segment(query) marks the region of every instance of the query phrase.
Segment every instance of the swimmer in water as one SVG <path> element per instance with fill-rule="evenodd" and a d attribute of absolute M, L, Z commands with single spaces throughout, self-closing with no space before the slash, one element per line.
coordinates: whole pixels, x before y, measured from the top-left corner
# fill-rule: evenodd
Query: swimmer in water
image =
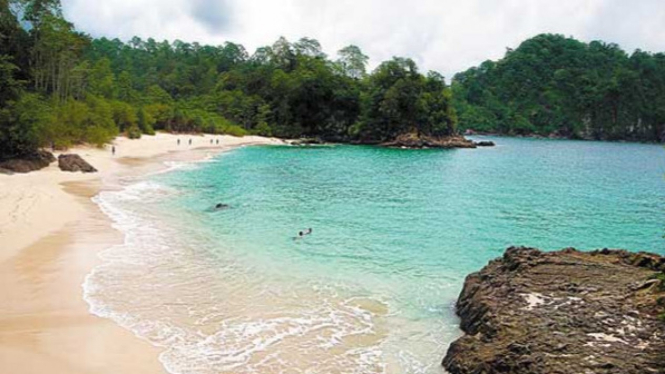
<path fill-rule="evenodd" d="M 298 236 L 297 236 L 293 238 L 294 240 L 301 239 L 305 236 L 308 235 L 310 235 L 312 232 L 313 231 L 312 228 L 308 228 L 308 230 L 304 231 L 299 231 Z"/>

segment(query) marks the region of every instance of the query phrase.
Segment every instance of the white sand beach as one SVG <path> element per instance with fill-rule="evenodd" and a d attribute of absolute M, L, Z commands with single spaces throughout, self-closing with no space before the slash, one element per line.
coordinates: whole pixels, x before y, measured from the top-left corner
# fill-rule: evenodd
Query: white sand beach
<path fill-rule="evenodd" d="M 121 235 L 111 227 L 110 221 L 91 200 L 101 189 L 114 188 L 114 181 L 123 176 L 140 174 L 166 167 L 164 162 L 172 160 L 195 161 L 238 146 L 254 144 L 281 144 L 280 140 L 251 136 L 240 138 L 228 136 L 159 134 L 135 140 L 119 137 L 113 143 L 117 153 L 112 156 L 110 145 L 105 148 L 78 147 L 65 152 L 78 154 L 100 171 L 90 174 L 61 172 L 56 162 L 45 169 L 27 174 L 0 175 L 0 301 L 0 368 L 14 374 L 33 373 L 165 373 L 158 359 L 158 350 L 110 321 L 90 314 L 83 298 L 81 285 L 86 275 L 98 262 L 97 253 L 123 240 Z"/>

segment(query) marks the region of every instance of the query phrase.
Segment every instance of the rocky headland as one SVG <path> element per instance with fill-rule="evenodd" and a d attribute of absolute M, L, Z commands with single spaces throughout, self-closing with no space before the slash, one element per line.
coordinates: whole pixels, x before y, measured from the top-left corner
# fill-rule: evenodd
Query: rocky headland
<path fill-rule="evenodd" d="M 469 140 L 462 136 L 434 137 L 419 135 L 413 133 L 400 135 L 392 141 L 383 143 L 380 145 L 385 147 L 406 148 L 418 149 L 423 148 L 440 148 L 444 149 L 461 148 L 476 148 L 477 146 L 473 141 Z"/>
<path fill-rule="evenodd" d="M 293 140 L 288 143 L 291 145 L 298 146 L 302 146 L 321 145 L 325 144 L 327 143 L 323 140 L 319 138 L 301 138 L 299 139 Z"/>
<path fill-rule="evenodd" d="M 651 254 L 605 249 L 592 252 L 581 252 L 571 248 L 555 252 L 543 252 L 532 248 L 510 247 L 501 258 L 492 261 L 480 271 L 467 277 L 456 306 L 464 336 L 452 343 L 443 361 L 443 366 L 452 374 L 480 374 L 503 373 L 528 374 L 586 374 L 607 373 L 626 374 L 665 373 L 665 323 L 659 315 L 665 308 L 665 287 L 662 274 L 665 269 L 665 258 Z"/>

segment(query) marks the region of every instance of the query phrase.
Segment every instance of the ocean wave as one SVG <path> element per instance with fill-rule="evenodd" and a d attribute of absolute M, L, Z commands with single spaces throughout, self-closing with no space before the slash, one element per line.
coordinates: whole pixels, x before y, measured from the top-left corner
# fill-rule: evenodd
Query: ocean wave
<path fill-rule="evenodd" d="M 178 226 L 187 222 L 169 221 L 160 203 L 178 194 L 178 190 L 152 180 L 133 180 L 118 191 L 104 191 L 93 199 L 113 222 L 113 227 L 124 233 L 124 242 L 101 252 L 102 262 L 87 275 L 83 284 L 84 298 L 93 314 L 110 319 L 142 338 L 164 349 L 159 359 L 170 373 L 177 374 L 303 372 L 383 373 L 382 350 L 383 332 L 377 330 L 376 324 L 385 309 L 379 301 L 347 295 L 343 288 L 322 284 L 301 283 L 296 279 L 262 279 L 231 260 L 226 264 L 214 263 L 196 248 L 208 246 L 204 238 L 187 236 Z"/>

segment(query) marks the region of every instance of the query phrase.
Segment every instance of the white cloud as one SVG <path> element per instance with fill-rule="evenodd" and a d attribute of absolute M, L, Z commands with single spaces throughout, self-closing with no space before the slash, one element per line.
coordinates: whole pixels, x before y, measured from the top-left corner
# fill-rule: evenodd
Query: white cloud
<path fill-rule="evenodd" d="M 587 41 L 598 39 L 619 44 L 628 51 L 638 48 L 651 51 L 665 51 L 665 4 L 660 0 L 636 0 L 632 2 L 620 0 L 497 0 L 493 1 L 473 0 L 318 0 L 109 0 L 94 3 L 86 0 L 63 0 L 65 14 L 81 30 L 96 36 L 118 37 L 127 40 L 135 35 L 145 38 L 194 41 L 210 44 L 220 44 L 227 40 L 244 44 L 250 52 L 259 46 L 272 44 L 282 34 L 292 41 L 304 36 L 318 39 L 327 53 L 334 55 L 337 50 L 349 44 L 357 44 L 370 56 L 372 65 L 395 56 L 411 57 L 425 70 L 439 70 L 448 77 L 488 59 L 499 59 L 508 47 L 514 48 L 525 39 L 544 32 L 560 33 Z"/>

